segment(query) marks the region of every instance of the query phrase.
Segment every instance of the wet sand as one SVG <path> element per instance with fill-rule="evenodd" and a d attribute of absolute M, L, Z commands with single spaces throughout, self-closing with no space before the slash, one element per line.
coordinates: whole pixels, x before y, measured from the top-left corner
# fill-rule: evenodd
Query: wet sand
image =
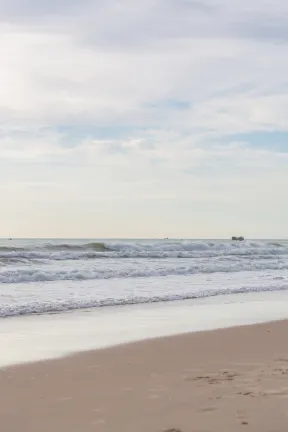
<path fill-rule="evenodd" d="M 288 432 L 288 320 L 271 323 L 194 333 L 151 340 L 100 350 L 82 353 L 65 358 L 4 368 L 0 373 L 0 419 L 2 432 L 93 432 L 158 432 L 174 428 L 186 432 L 230 432 L 235 431 Z"/>

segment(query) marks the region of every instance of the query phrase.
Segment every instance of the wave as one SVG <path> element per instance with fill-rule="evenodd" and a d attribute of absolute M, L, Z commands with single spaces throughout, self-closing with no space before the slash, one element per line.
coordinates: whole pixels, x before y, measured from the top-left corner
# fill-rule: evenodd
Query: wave
<path fill-rule="evenodd" d="M 2 261 L 2 265 L 9 264 L 9 259 L 30 260 L 52 260 L 56 261 L 67 260 L 76 260 L 106 258 L 154 258 L 158 259 L 165 258 L 205 258 L 221 256 L 230 256 L 247 257 L 277 256 L 288 255 L 288 247 L 280 243 L 247 241 L 241 242 L 197 241 L 155 241 L 150 243 L 140 242 L 94 242 L 78 244 L 69 243 L 57 244 L 50 243 L 42 245 L 17 248 L 18 247 L 0 247 L 0 261 Z"/>
<path fill-rule="evenodd" d="M 0 272 L 0 283 L 4 284 L 37 282 L 68 281 L 83 281 L 88 280 L 111 279 L 140 278 L 175 276 L 177 275 L 186 276 L 197 274 L 230 273 L 266 270 L 288 270 L 288 262 L 277 261 L 275 262 L 268 262 L 264 261 L 230 262 L 219 262 L 205 263 L 189 265 L 181 265 L 165 266 L 154 268 L 141 268 L 133 266 L 126 268 L 118 268 L 76 269 L 72 269 L 46 270 L 42 268 L 21 268 L 10 270 L 5 269 Z"/>
<path fill-rule="evenodd" d="M 288 287 L 286 283 L 285 285 L 256 287 L 254 286 L 243 286 L 231 289 L 229 288 L 224 288 L 216 290 L 208 289 L 201 291 L 193 291 L 183 294 L 174 294 L 154 296 L 129 296 L 124 298 L 89 299 L 83 299 L 59 301 L 32 302 L 15 305 L 3 304 L 0 307 L 0 317 L 2 318 L 14 316 L 50 313 L 70 311 L 74 310 L 92 308 L 114 306 L 134 305 L 139 304 L 176 301 L 192 299 L 198 299 L 222 295 L 239 294 L 243 294 L 256 292 L 287 291 Z"/>
<path fill-rule="evenodd" d="M 26 249 L 24 248 L 16 247 L 0 246 L 0 252 L 11 252 L 22 251 Z"/>
<path fill-rule="evenodd" d="M 44 246 L 43 248 L 48 250 L 55 251 L 59 251 L 64 250 L 62 251 L 69 250 L 90 250 L 102 252 L 110 250 L 108 246 L 103 242 L 89 242 L 91 243 L 78 244 L 80 245 L 74 244 L 65 243 L 63 244 L 49 244 Z"/>

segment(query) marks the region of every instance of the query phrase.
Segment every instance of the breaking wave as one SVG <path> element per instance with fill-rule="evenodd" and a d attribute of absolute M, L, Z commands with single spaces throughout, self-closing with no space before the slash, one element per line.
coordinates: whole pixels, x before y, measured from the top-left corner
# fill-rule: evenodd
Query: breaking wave
<path fill-rule="evenodd" d="M 42 267 L 38 268 L 37 267 L 31 268 L 5 269 L 0 272 L 0 283 L 5 284 L 12 283 L 64 281 L 65 280 L 76 281 L 108 279 L 141 278 L 175 276 L 186 276 L 196 274 L 228 273 L 243 272 L 266 270 L 288 270 L 288 262 L 277 261 L 272 261 L 268 262 L 264 259 L 256 261 L 250 261 L 250 260 L 238 262 L 224 261 L 203 262 L 199 264 L 194 262 L 192 265 L 176 264 L 159 266 L 150 268 L 149 266 L 139 266 L 135 265 L 122 268 L 110 267 L 90 268 L 82 269 L 76 268 L 48 270 Z"/>
<path fill-rule="evenodd" d="M 181 240 L 129 241 L 74 241 L 19 240 L 19 241 L 0 241 L 0 317 L 35 313 L 56 312 L 84 308 L 178 300 L 216 296 L 217 295 L 280 290 L 288 290 L 288 242 L 262 241 L 246 241 L 240 242 L 208 240 L 204 241 Z"/>
<path fill-rule="evenodd" d="M 255 292 L 284 291 L 288 289 L 287 284 L 275 287 L 274 285 L 258 287 L 252 286 L 243 286 L 232 289 L 226 288 L 219 289 L 216 291 L 212 289 L 208 289 L 201 291 L 193 291 L 181 294 L 173 294 L 153 296 L 128 296 L 124 298 L 87 299 L 81 299 L 57 301 L 33 302 L 18 304 L 19 305 L 11 304 L 2 304 L 0 307 L 0 317 L 2 318 L 21 315 L 42 314 L 46 313 L 70 311 L 80 309 L 113 306 L 118 306 L 144 304 L 185 300 L 191 299 L 198 299 L 222 295 L 251 293 Z"/>
<path fill-rule="evenodd" d="M 4 265 L 9 263 L 9 259 L 13 260 L 17 259 L 25 261 L 34 260 L 47 260 L 54 261 L 75 260 L 107 258 L 199 258 L 223 256 L 253 257 L 270 256 L 279 256 L 288 255 L 288 248 L 280 243 L 272 242 L 257 242 L 253 241 L 237 242 L 195 241 L 155 241 L 150 243 L 140 242 L 94 242 L 79 244 L 68 243 L 58 244 L 53 244 L 49 243 L 44 245 L 24 248 L 10 247 L 0 247 L 0 264 Z"/>

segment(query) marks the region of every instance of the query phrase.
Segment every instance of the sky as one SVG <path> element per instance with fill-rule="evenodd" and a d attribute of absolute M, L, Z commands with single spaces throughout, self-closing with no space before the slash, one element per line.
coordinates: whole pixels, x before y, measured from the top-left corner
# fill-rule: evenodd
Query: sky
<path fill-rule="evenodd" d="M 158 238 L 228 238 L 234 234 L 251 238 L 288 238 L 288 3 L 284 0 L 198 0 L 42 0 L 0 0 L 0 237 Z"/>

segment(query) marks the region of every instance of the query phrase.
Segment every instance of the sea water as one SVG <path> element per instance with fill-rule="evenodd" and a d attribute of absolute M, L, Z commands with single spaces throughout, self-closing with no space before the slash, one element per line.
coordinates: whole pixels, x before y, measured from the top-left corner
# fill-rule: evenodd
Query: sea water
<path fill-rule="evenodd" d="M 57 357 L 75 352 L 104 347 L 143 339 L 195 331 L 288 318 L 288 242 L 283 240 L 250 241 L 238 242 L 214 240 L 47 240 L 0 240 L 0 366 Z"/>
<path fill-rule="evenodd" d="M 240 293 L 284 291 L 288 289 L 288 240 L 246 240 L 242 242 L 217 240 L 61 240 L 20 239 L 22 240 L 0 240 L 0 317 L 4 317 L 110 306 L 118 306 L 128 304 L 150 303 L 188 299 L 207 298 Z"/>

